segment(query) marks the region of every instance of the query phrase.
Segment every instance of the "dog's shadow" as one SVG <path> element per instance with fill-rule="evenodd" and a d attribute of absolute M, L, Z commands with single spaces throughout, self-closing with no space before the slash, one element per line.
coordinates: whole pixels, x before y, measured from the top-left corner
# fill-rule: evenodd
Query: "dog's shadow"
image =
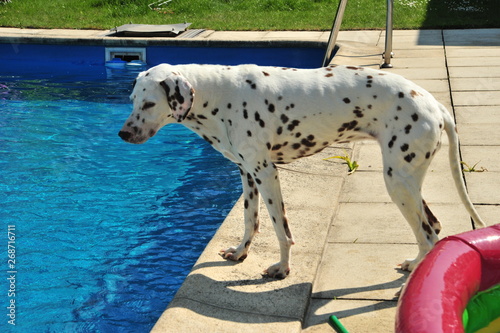
<path fill-rule="evenodd" d="M 366 313 L 396 306 L 396 299 L 383 299 L 357 303 L 356 307 L 333 307 L 334 312 L 322 311 L 326 303 L 350 299 L 350 295 L 380 290 L 398 288 L 405 282 L 407 275 L 402 272 L 398 279 L 384 283 L 355 288 L 338 289 L 312 293 L 312 282 L 301 282 L 292 275 L 282 281 L 263 276 L 255 278 L 255 275 L 247 278 L 236 273 L 232 278 L 223 274 L 231 267 L 238 264 L 230 261 L 212 261 L 196 265 L 179 290 L 168 309 L 182 308 L 208 318 L 239 323 L 259 323 L 300 322 L 304 327 L 311 326 L 327 322 L 330 315 L 334 314 L 340 318 Z M 212 271 L 220 271 L 221 275 L 214 273 L 204 274 L 205 269 Z"/>

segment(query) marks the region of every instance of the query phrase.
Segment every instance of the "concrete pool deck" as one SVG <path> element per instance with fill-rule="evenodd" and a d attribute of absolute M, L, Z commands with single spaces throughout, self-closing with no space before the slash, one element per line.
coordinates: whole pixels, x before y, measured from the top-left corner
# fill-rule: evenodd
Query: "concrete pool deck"
<path fill-rule="evenodd" d="M 285 280 L 276 280 L 262 277 L 261 272 L 278 259 L 278 244 L 265 208 L 261 210 L 262 227 L 253 244 L 249 257 L 242 263 L 224 261 L 218 254 L 219 250 L 239 243 L 243 232 L 243 201 L 239 200 L 194 266 L 173 300 L 151 332 L 335 332 L 328 324 L 328 316 L 335 314 L 351 333 L 365 332 L 384 333 L 393 331 L 396 306 L 395 294 L 409 274 L 398 270 L 397 264 L 416 255 L 417 247 L 410 229 L 386 192 L 382 177 L 381 158 L 378 146 L 372 141 L 359 143 L 331 146 L 319 154 L 282 167 L 280 173 L 285 202 L 296 244 L 292 249 L 292 272 Z M 471 166 L 477 163 L 476 170 L 488 169 L 483 172 L 465 173 L 470 196 L 488 225 L 499 223 L 500 207 L 500 112 L 500 29 L 476 30 L 450 30 L 394 31 L 394 68 L 388 70 L 402 75 L 426 88 L 455 115 L 460 136 L 462 160 Z M 445 141 L 444 147 L 431 164 L 423 189 L 425 198 L 442 223 L 444 236 L 470 230 L 470 220 L 458 198 L 449 170 Z M 381 53 L 384 46 L 384 33 L 380 31 L 341 31 L 339 37 L 340 49 L 332 63 L 377 67 L 382 63 Z M 233 41 L 286 41 L 327 42 L 329 32 L 224 32 L 206 31 L 191 40 Z M 78 39 L 87 42 L 116 37 L 102 37 L 104 31 L 41 30 L 0 28 L 0 41 L 21 42 L 28 40 L 55 39 L 59 42 Z M 347 168 L 340 160 L 323 158 L 347 154 L 361 166 L 353 175 L 347 175 Z"/>

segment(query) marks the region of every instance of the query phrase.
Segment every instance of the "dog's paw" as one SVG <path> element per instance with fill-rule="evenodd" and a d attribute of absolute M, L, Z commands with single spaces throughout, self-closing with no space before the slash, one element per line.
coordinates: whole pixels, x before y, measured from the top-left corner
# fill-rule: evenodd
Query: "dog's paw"
<path fill-rule="evenodd" d="M 278 279 L 283 279 L 287 277 L 285 276 L 288 276 L 290 272 L 290 268 L 288 264 L 276 263 L 264 271 L 264 275 L 267 276 Z"/>
<path fill-rule="evenodd" d="M 218 253 L 225 259 L 231 260 L 234 261 L 242 261 L 247 258 L 247 254 L 245 250 L 241 251 L 239 251 L 237 247 L 230 247 L 230 248 L 223 250 L 222 250 Z"/>
<path fill-rule="evenodd" d="M 401 269 L 402 270 L 411 272 L 412 271 L 413 271 L 418 264 L 420 260 L 414 259 L 407 259 L 400 265 Z"/>

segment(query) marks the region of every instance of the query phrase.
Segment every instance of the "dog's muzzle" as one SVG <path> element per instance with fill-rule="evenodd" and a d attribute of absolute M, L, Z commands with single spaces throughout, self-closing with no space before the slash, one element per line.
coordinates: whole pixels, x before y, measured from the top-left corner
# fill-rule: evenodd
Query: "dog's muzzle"
<path fill-rule="evenodd" d="M 129 142 L 130 138 L 132 137 L 132 133 L 124 131 L 120 131 L 118 134 L 121 139 L 125 141 Z"/>

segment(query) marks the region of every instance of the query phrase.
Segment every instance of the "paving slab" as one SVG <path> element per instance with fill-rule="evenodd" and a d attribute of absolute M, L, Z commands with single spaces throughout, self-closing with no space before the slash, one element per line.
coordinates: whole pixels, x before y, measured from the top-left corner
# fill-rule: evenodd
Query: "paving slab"
<path fill-rule="evenodd" d="M 484 146 L 472 146 L 462 145 L 461 147 L 462 159 L 467 163 L 472 166 L 477 163 L 476 169 L 481 172 L 482 168 L 487 170 L 483 172 L 500 172 L 500 157 L 499 150 L 498 146 Z M 500 121 L 499 124 L 500 127 Z"/>
<path fill-rule="evenodd" d="M 483 67 L 496 66 L 496 67 L 500 66 L 500 55 L 494 56 L 485 56 L 480 52 L 473 57 L 448 57 L 447 62 L 449 67 Z M 498 49 L 497 52 L 500 52 Z"/>
<path fill-rule="evenodd" d="M 476 47 L 479 46 L 500 46 L 500 31 L 497 29 L 484 29 L 456 30 L 450 29 L 452 30 L 443 30 L 443 37 L 446 45 L 450 45 L 463 47 L 472 46 Z"/>
<path fill-rule="evenodd" d="M 453 91 L 452 94 L 453 99 L 456 106 L 500 106 L 500 96 L 499 91 Z"/>
<path fill-rule="evenodd" d="M 478 62 L 480 63 L 482 58 L 485 57 L 489 58 L 492 57 L 498 57 L 500 50 L 494 47 L 478 47 L 476 46 L 464 48 L 463 46 L 458 46 L 448 45 L 446 48 L 446 54 L 447 58 L 457 58 L 455 57 L 464 58 L 476 58 L 476 63 Z M 475 65 L 470 67 L 477 67 Z"/>
<path fill-rule="evenodd" d="M 500 127 L 500 114 L 497 107 L 487 106 L 474 106 L 469 105 L 465 106 L 461 106 L 455 107 L 455 112 L 456 118 L 458 123 L 462 126 L 466 124 L 496 124 Z M 487 145 L 487 141 L 483 143 Z"/>
<path fill-rule="evenodd" d="M 500 146 L 500 134 L 498 130 L 500 123 L 476 124 L 458 124 L 457 128 L 460 136 L 460 141 L 462 145 L 473 146 Z"/>
<path fill-rule="evenodd" d="M 391 244 L 339 243 L 327 243 L 323 256 L 326 260 L 322 260 L 313 289 L 313 297 L 318 298 L 341 299 L 392 300 L 396 299 L 396 295 L 409 274 L 400 270 L 397 265 L 402 263 L 405 259 L 415 257 L 418 251 L 416 244 Z"/>
<path fill-rule="evenodd" d="M 383 333 L 394 332 L 394 324 L 396 301 L 360 300 L 349 300 L 343 299 L 339 300 L 331 299 L 318 299 L 313 296 L 307 321 L 304 326 L 305 328 L 303 332 L 308 333 L 329 333 L 334 332 L 333 328 L 328 324 L 328 318 L 333 314 L 337 316 L 348 331 L 354 333 L 358 332 Z"/>
<path fill-rule="evenodd" d="M 489 171 L 487 172 L 476 172 L 466 173 L 465 177 L 468 185 L 468 190 L 472 201 L 479 204 L 498 205 L 500 202 L 500 173 L 496 172 Z"/>
<path fill-rule="evenodd" d="M 415 238 L 410 227 L 395 204 L 391 202 L 385 203 L 340 203 L 338 211 L 329 233 L 328 240 L 332 242 L 344 243 L 405 244 L 416 244 Z M 471 226 L 470 218 L 464 207 L 455 203 L 449 204 L 441 204 L 428 201 L 428 206 L 442 224 L 442 230 L 439 236 L 441 238 L 470 230 Z"/>
<path fill-rule="evenodd" d="M 401 75 L 410 80 L 418 79 L 422 80 L 427 79 L 443 80 L 448 78 L 448 74 L 445 68 L 443 67 L 428 68 L 425 71 L 420 68 L 413 68 L 409 67 L 405 68 L 399 68 L 395 68 L 383 69 L 386 71 L 394 73 Z"/>
<path fill-rule="evenodd" d="M 489 78 L 481 77 L 468 78 L 460 77 L 451 77 L 450 80 L 451 89 L 456 92 L 461 91 L 493 91 L 500 92 L 500 75 L 497 77 L 487 77 Z"/>
<path fill-rule="evenodd" d="M 495 67 L 485 66 L 483 67 L 449 67 L 449 73 L 450 77 L 457 78 L 496 78 L 500 77 L 500 67 Z"/>

